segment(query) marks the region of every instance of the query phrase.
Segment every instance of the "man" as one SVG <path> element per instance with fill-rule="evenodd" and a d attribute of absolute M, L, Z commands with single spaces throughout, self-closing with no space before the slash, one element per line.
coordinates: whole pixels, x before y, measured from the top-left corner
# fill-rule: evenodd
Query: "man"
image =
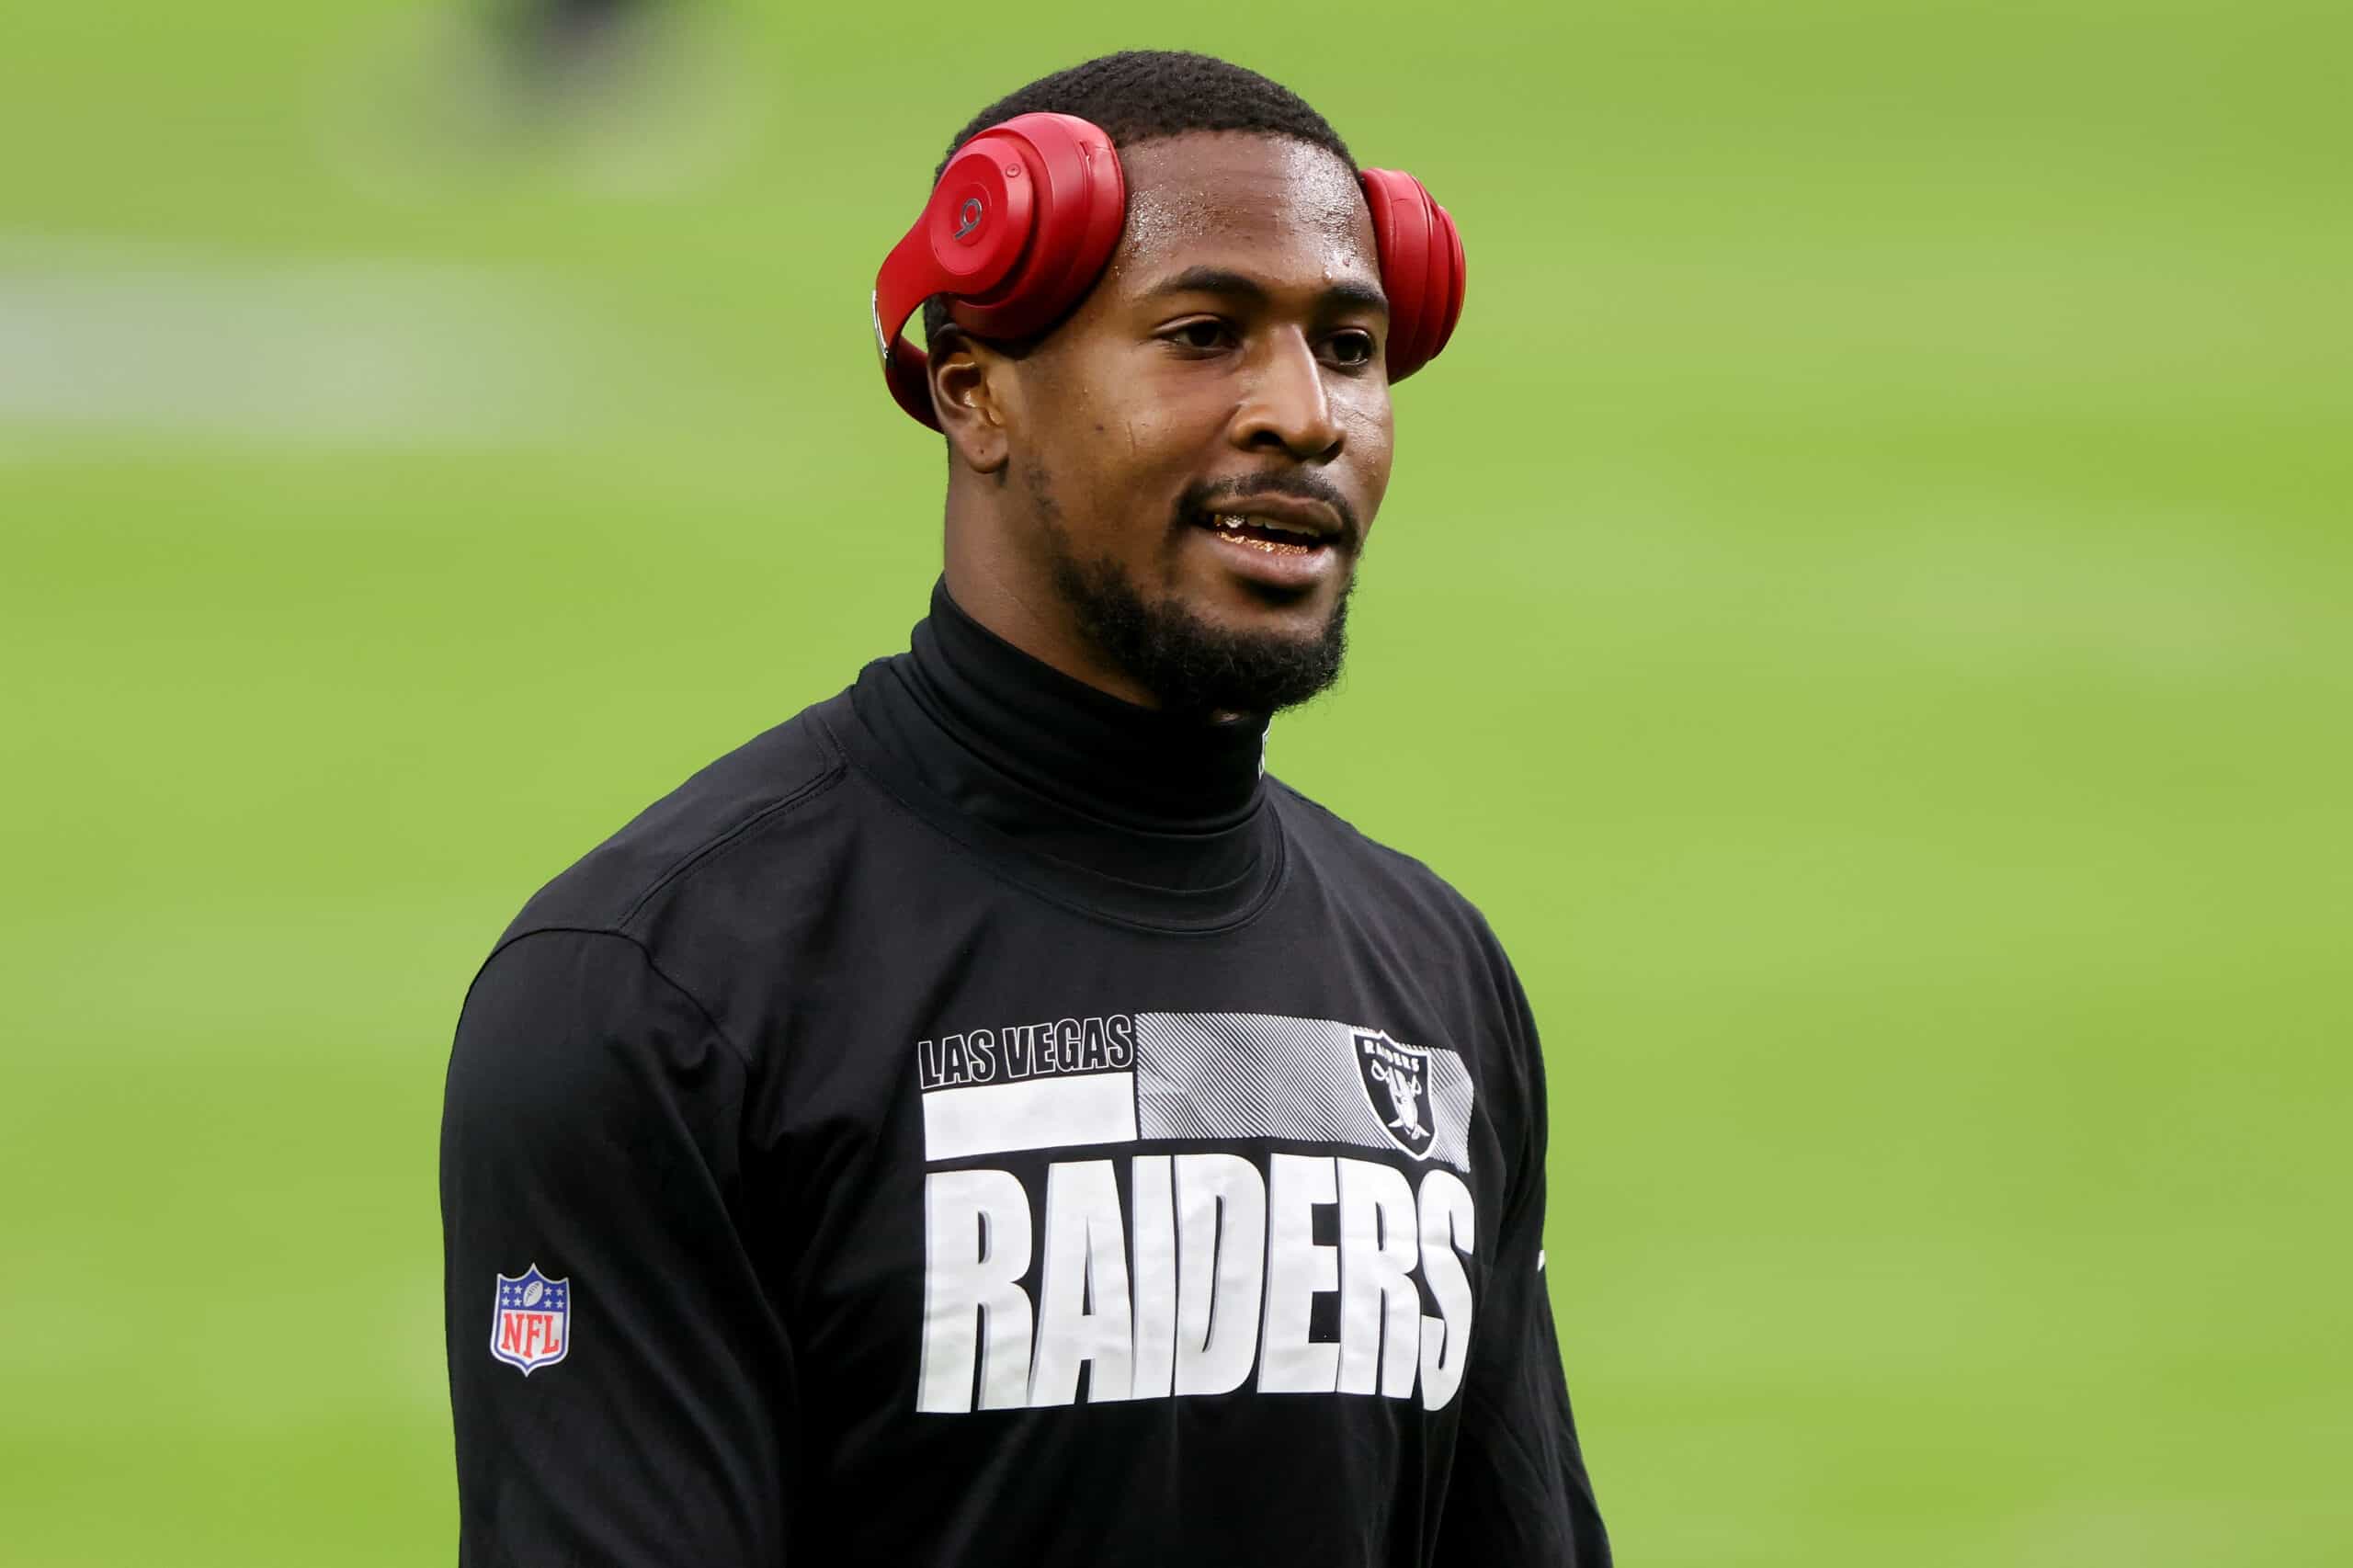
<path fill-rule="evenodd" d="M 1126 203 L 1108 266 L 1065 316 L 1015 342 L 978 337 L 935 307 L 922 391 L 950 452 L 944 578 L 908 652 L 697 775 L 534 898 L 476 979 L 457 1032 L 443 1138 L 447 1310 L 466 1562 L 1550 1566 L 1608 1562 L 1563 1381 L 1543 1272 L 1545 1087 L 1534 1027 L 1513 971 L 1479 915 L 1420 864 L 1381 848 L 1261 772 L 1266 717 L 1335 678 L 1353 567 L 1386 487 L 1392 446 L 1382 267 L 1365 196 L 1345 143 L 1287 89 L 1217 60 L 1158 52 L 1111 56 L 1047 77 L 988 108 L 957 140 L 1037 110 L 1078 117 L 1115 142 Z"/>

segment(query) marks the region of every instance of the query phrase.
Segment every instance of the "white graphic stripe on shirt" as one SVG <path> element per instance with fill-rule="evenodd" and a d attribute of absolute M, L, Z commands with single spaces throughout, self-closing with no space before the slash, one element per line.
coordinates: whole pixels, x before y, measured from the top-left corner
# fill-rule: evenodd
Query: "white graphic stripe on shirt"
<path fill-rule="evenodd" d="M 1352 1054 L 1357 1027 L 1332 1021 L 1263 1015 L 1149 1013 L 1137 1015 L 1137 1126 L 1143 1140 L 1277 1138 L 1387 1149 L 1394 1146 L 1365 1098 Z M 1437 1125 L 1429 1157 L 1467 1172 L 1468 1135 L 1474 1085 L 1456 1051 L 1430 1046 L 1430 1100 Z"/>
<path fill-rule="evenodd" d="M 926 1159 L 937 1161 L 983 1153 L 1136 1142 L 1138 1135 L 1133 1074 L 1117 1073 L 936 1090 L 923 1096 Z"/>

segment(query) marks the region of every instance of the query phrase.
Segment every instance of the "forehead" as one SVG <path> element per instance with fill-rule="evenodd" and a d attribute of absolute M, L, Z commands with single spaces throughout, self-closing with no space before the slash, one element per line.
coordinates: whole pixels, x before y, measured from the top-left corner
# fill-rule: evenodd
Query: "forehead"
<path fill-rule="evenodd" d="M 1128 183 L 1128 219 L 1113 264 L 1115 279 L 1138 287 L 1170 270 L 1208 263 L 1258 276 L 1310 272 L 1315 283 L 1352 277 L 1378 282 L 1378 259 L 1369 210 L 1357 177 L 1343 160 L 1327 150 L 1291 138 L 1245 132 L 1194 132 L 1123 148 L 1120 154 Z"/>

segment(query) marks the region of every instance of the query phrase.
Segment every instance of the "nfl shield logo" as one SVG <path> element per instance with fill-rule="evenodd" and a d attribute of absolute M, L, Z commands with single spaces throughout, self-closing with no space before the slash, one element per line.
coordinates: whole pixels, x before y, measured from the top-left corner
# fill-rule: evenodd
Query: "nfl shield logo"
<path fill-rule="evenodd" d="M 1430 1091 L 1429 1052 L 1393 1041 L 1383 1031 L 1353 1031 L 1352 1051 L 1370 1107 L 1392 1142 L 1417 1160 L 1427 1158 L 1436 1137 Z"/>
<path fill-rule="evenodd" d="M 520 1369 L 527 1377 L 532 1370 L 562 1361 L 569 1351 L 569 1279 L 550 1279 L 533 1264 L 522 1277 L 497 1276 L 491 1348 L 494 1358 Z"/>

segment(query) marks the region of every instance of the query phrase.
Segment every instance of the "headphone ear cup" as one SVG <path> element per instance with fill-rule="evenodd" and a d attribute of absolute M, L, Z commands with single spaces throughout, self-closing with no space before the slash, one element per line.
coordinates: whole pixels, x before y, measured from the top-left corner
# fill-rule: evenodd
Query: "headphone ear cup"
<path fill-rule="evenodd" d="M 1416 219 L 1405 226 L 1422 246 L 1421 288 L 1415 316 L 1415 330 L 1408 350 L 1407 374 L 1427 363 L 1438 334 L 1443 328 L 1446 247 L 1436 219 L 1435 204 L 1416 180 L 1404 199 Z"/>
<path fill-rule="evenodd" d="M 904 325 L 928 297 L 947 296 L 951 317 L 967 331 L 982 337 L 1020 337 L 1051 324 L 1090 290 L 1115 248 L 1125 222 L 1125 176 L 1108 136 L 1088 121 L 1064 114 L 1021 115 L 974 135 L 953 153 L 922 213 L 881 265 L 873 297 L 873 325 L 887 384 L 903 409 L 922 423 L 938 428 L 927 380 L 928 356 L 903 336 Z"/>
<path fill-rule="evenodd" d="M 1433 209 L 1448 243 L 1450 262 L 1447 273 L 1447 306 L 1442 324 L 1427 358 L 1435 358 L 1450 338 L 1461 317 L 1467 290 L 1467 258 L 1459 228 L 1447 209 L 1432 200 Z"/>
<path fill-rule="evenodd" d="M 1420 233 L 1423 216 L 1411 176 L 1393 170 L 1365 169 L 1360 176 L 1372 218 L 1383 290 L 1389 297 L 1389 330 L 1385 357 L 1390 379 L 1395 382 L 1419 365 L 1414 347 L 1419 335 L 1428 254 L 1426 233 Z"/>
<path fill-rule="evenodd" d="M 1020 140 L 1035 215 L 1025 251 L 996 288 L 959 292 L 949 313 L 967 331 L 983 337 L 1020 337 L 1049 326 L 1083 298 L 1103 271 L 1124 227 L 1125 175 L 1108 134 L 1080 117 L 1041 112 L 1015 117 L 987 134 Z"/>
<path fill-rule="evenodd" d="M 1392 382 L 1404 380 L 1437 356 L 1448 341 L 1461 314 L 1467 267 L 1459 233 L 1449 214 L 1433 200 L 1416 178 L 1400 170 L 1366 169 L 1361 176 L 1373 221 L 1384 290 L 1390 295 L 1391 319 L 1386 361 Z"/>

